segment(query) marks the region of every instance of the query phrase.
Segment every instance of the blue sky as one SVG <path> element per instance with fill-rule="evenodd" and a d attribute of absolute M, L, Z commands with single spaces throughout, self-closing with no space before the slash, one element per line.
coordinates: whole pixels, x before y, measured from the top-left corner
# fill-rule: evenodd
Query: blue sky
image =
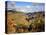
<path fill-rule="evenodd" d="M 27 2 L 19 2 L 15 1 L 17 2 L 13 1 L 8 1 L 7 5 L 9 6 L 7 7 L 9 11 L 10 10 L 14 10 L 12 9 L 16 10 L 15 9 L 19 11 L 29 12 L 40 11 L 44 11 L 45 10 L 45 6 L 44 3 L 39 3 Z M 21 9 L 16 9 L 16 8 L 20 8 Z"/>
<path fill-rule="evenodd" d="M 30 5 L 31 7 L 32 3 L 30 2 L 16 2 L 16 6 L 25 6 Z"/>

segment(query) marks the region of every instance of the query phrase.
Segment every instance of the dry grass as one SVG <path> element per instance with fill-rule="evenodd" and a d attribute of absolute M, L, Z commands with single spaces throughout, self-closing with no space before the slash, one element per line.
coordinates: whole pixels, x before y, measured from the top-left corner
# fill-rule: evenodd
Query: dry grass
<path fill-rule="evenodd" d="M 36 16 L 37 18 L 32 19 L 34 20 L 30 20 L 29 22 L 25 19 L 29 16 L 19 13 L 14 13 L 8 12 L 7 17 L 7 27 L 8 25 L 7 32 L 10 33 L 15 33 L 19 32 L 17 33 L 24 32 L 29 32 L 28 30 L 29 29 L 25 27 L 29 27 L 27 26 L 31 25 L 32 29 L 30 29 L 30 33 L 31 32 L 36 32 L 38 31 L 38 33 L 41 29 L 44 23 L 44 19 L 42 15 L 38 14 L 36 14 Z M 39 15 L 40 15 L 40 16 L 39 17 Z M 41 28 L 40 29 L 40 27 L 41 27 Z M 43 31 L 43 30 L 42 29 L 42 31 Z"/>

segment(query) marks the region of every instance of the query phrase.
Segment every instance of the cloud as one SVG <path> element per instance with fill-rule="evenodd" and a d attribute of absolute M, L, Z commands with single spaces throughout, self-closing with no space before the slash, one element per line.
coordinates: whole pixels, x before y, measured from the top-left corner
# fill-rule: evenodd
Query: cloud
<path fill-rule="evenodd" d="M 18 10 L 21 11 L 29 12 L 33 12 L 44 11 L 45 9 L 43 8 L 45 8 L 43 3 L 33 3 L 31 7 L 30 5 L 24 6 L 17 6 Z"/>
<path fill-rule="evenodd" d="M 28 5 L 25 7 L 29 8 L 32 6 Z"/>
<path fill-rule="evenodd" d="M 16 7 L 15 3 L 17 2 L 11 1 L 13 2 L 9 1 L 7 3 L 7 9 L 10 10 L 15 9 L 15 5 Z"/>
<path fill-rule="evenodd" d="M 44 3 L 32 3 L 32 5 L 21 6 L 20 4 L 20 6 L 16 6 L 16 2 L 14 1 L 10 2 L 12 1 L 8 1 L 7 6 L 8 10 L 15 10 L 25 12 L 33 12 L 37 11 L 35 12 L 40 11 L 44 11 L 45 10 Z"/>

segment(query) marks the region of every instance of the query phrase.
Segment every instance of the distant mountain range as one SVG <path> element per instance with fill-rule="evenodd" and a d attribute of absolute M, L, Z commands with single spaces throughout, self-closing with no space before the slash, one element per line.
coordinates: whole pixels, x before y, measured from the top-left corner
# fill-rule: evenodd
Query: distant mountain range
<path fill-rule="evenodd" d="M 45 16 L 45 11 L 38 11 L 40 12 L 35 12 L 31 13 L 31 12 L 25 14 L 29 16 L 33 16 L 39 14 L 40 14 L 44 16 Z"/>
<path fill-rule="evenodd" d="M 32 7 L 30 6 L 26 6 L 20 7 L 22 6 L 18 7 L 20 6 L 16 7 L 10 10 L 17 11 L 19 11 L 27 13 L 29 12 L 33 13 L 32 12 L 44 11 L 44 8 L 40 8 L 42 9 L 36 7 L 35 9 L 32 5 Z"/>

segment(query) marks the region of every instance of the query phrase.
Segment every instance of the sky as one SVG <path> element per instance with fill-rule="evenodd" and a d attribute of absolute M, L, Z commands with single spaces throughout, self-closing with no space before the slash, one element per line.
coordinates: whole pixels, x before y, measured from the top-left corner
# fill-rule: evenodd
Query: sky
<path fill-rule="evenodd" d="M 20 2 L 14 1 L 8 1 L 7 6 L 8 10 L 15 10 L 23 12 L 32 12 L 43 11 L 45 10 L 45 7 L 44 3 L 39 3 L 27 2 L 22 2 L 18 1 Z"/>

